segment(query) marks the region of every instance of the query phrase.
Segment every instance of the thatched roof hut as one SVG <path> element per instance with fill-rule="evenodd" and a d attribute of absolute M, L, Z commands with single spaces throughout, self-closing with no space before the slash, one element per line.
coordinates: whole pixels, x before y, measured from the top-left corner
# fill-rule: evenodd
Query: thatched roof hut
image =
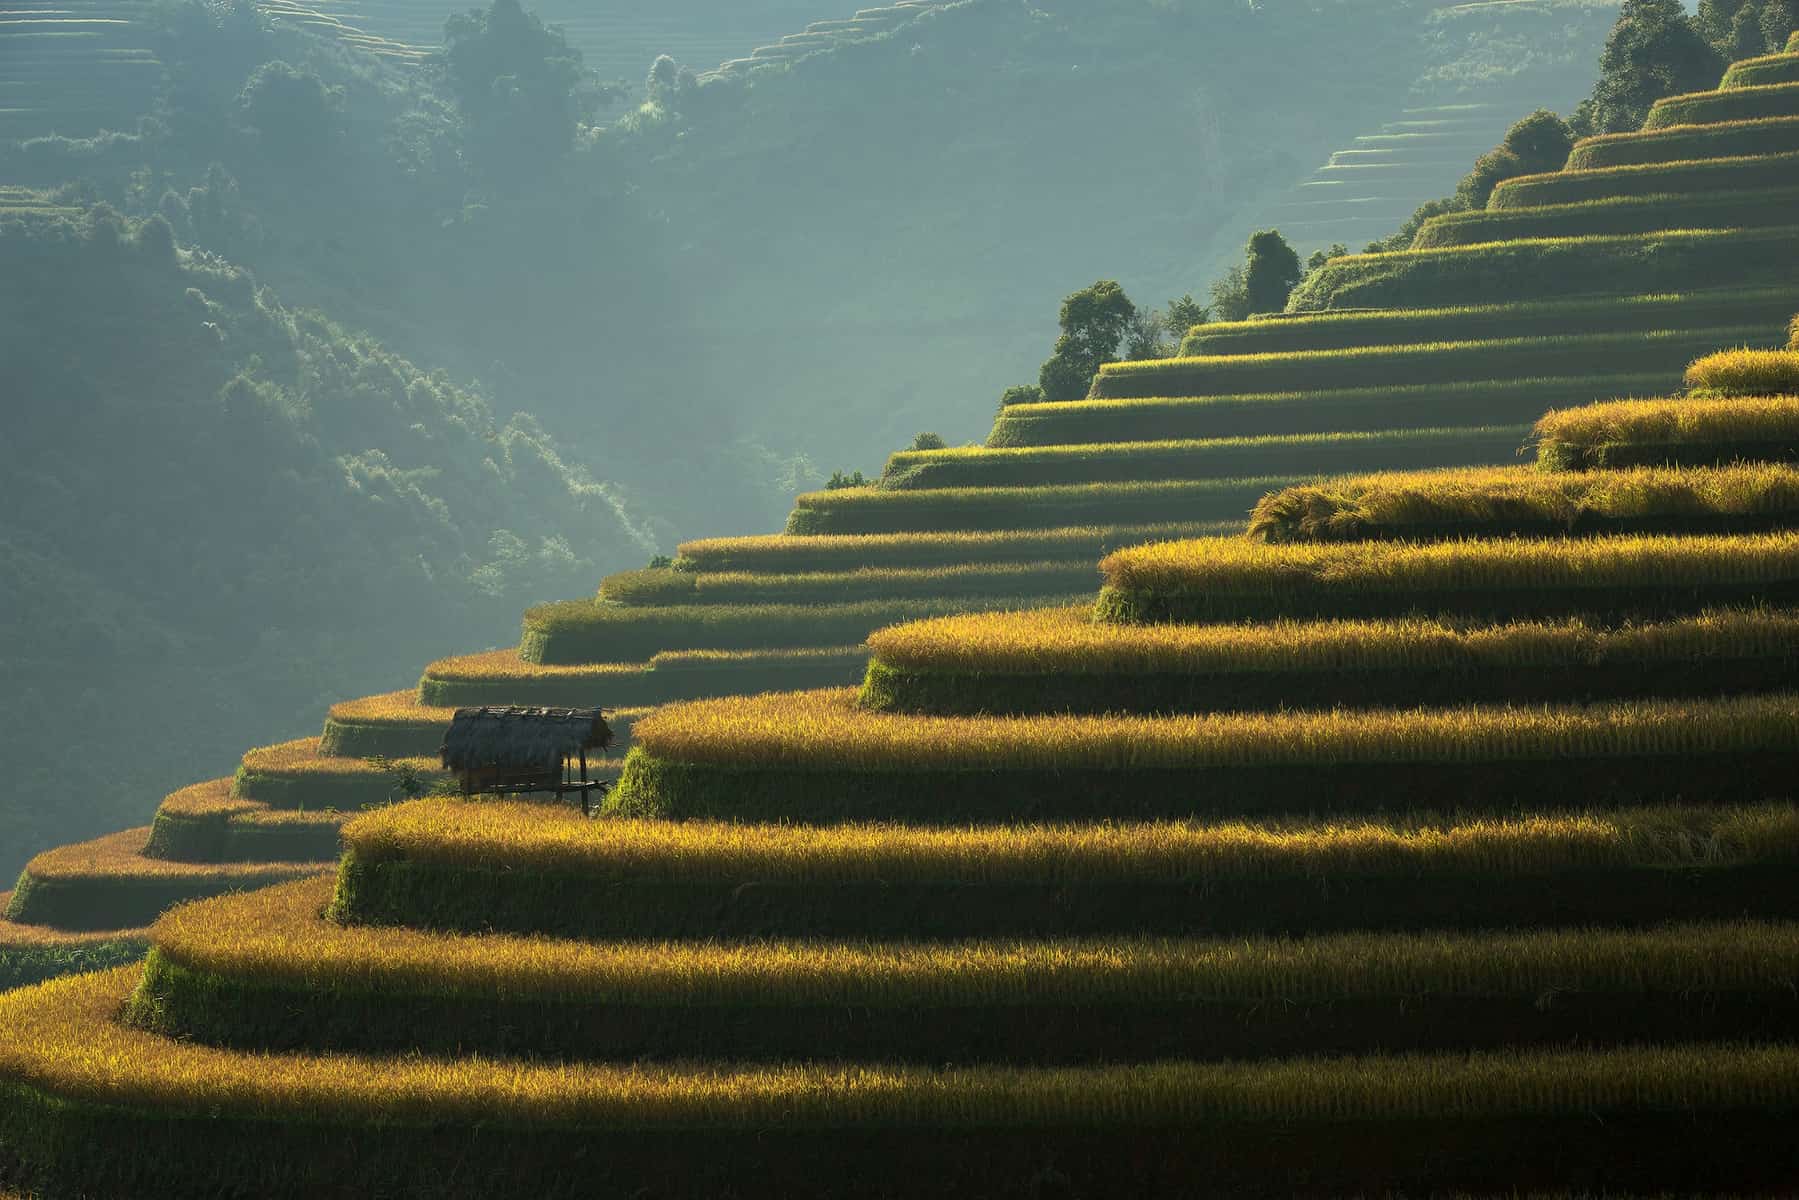
<path fill-rule="evenodd" d="M 441 749 L 442 764 L 448 769 L 465 772 L 485 768 L 545 771 L 558 770 L 570 759 L 589 750 L 610 747 L 614 738 L 599 709 L 499 706 L 457 709 Z"/>

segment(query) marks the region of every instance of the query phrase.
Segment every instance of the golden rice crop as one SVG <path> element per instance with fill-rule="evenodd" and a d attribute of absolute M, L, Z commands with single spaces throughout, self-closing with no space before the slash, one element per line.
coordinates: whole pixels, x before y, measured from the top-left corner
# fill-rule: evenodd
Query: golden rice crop
<path fill-rule="evenodd" d="M 344 844 L 354 858 L 369 863 L 398 860 L 485 871 L 525 871 L 631 884 L 735 884 L 748 880 L 799 885 L 1052 883 L 1072 887 L 1113 883 L 1194 883 L 1215 879 L 1414 874 L 1513 875 L 1582 867 L 1679 866 L 1799 860 L 1799 809 L 1790 805 L 1654 807 L 1528 816 L 1447 818 L 1418 812 L 1354 820 L 1160 821 L 1070 825 L 985 825 L 957 828 L 889 824 L 801 825 L 610 819 L 591 822 L 558 807 L 432 799 L 404 803 L 356 817 L 343 828 Z"/>
<path fill-rule="evenodd" d="M 810 647 L 764 650 L 702 650 L 661 652 L 651 660 L 652 668 L 661 671 L 696 669 L 740 668 L 746 669 L 800 666 L 836 660 L 860 660 L 866 658 L 866 645 L 829 647 Z M 634 715 L 641 715 L 653 710 L 634 710 Z"/>
<path fill-rule="evenodd" d="M 1127 593 L 1261 595 L 1298 591 L 1406 593 L 1416 591 L 1626 587 L 1750 583 L 1799 579 L 1799 531 L 1736 536 L 1619 536 L 1573 539 L 1466 540 L 1424 544 L 1400 542 L 1267 543 L 1223 538 L 1164 543 L 1114 553 L 1101 563 L 1110 587 Z"/>
<path fill-rule="evenodd" d="M 236 797 L 232 792 L 233 779 L 227 777 L 190 785 L 166 796 L 159 807 L 158 813 L 184 819 L 227 818 L 266 810 L 266 805 L 255 801 Z"/>
<path fill-rule="evenodd" d="M 899 491 L 870 486 L 803 493 L 795 497 L 796 508 L 836 510 L 887 509 L 900 511 L 987 505 L 1102 505 L 1110 501 L 1176 501 L 1189 496 L 1202 496 L 1212 492 L 1284 482 L 1280 476 L 1257 475 L 1252 477 L 1161 481 L 1132 481 L 1045 485 L 1033 487 L 954 487 Z"/>
<path fill-rule="evenodd" d="M 1537 439 L 1590 447 L 1604 444 L 1747 443 L 1792 439 L 1799 435 L 1799 395 L 1721 398 L 1628 399 L 1549 411 L 1539 420 L 1533 432 Z"/>
<path fill-rule="evenodd" d="M 320 869 L 315 863 L 187 863 L 148 858 L 142 854 L 151 832 L 149 826 L 122 831 L 89 841 L 54 848 L 32 858 L 25 873 L 39 883 L 132 879 L 159 880 L 175 879 L 264 880 L 270 882 L 289 879 L 301 874 L 316 874 Z"/>
<path fill-rule="evenodd" d="M 380 994 L 425 991 L 550 998 L 598 1005 L 903 1006 L 1281 1001 L 1294 1002 L 1425 994 L 1538 996 L 1548 991 L 1704 991 L 1784 988 L 1799 976 L 1799 925 L 1763 922 L 1683 925 L 1643 932 L 1567 929 L 1513 933 L 1336 934 L 1306 939 L 1205 940 L 1157 938 L 968 941 L 952 943 L 763 942 L 593 943 L 536 937 L 429 933 L 394 927 L 344 927 L 320 918 L 332 882 L 319 879 L 177 907 L 157 921 L 151 936 L 159 958 L 190 970 L 247 982 Z"/>
<path fill-rule="evenodd" d="M 1353 710 L 1313 713 L 1052 717 L 942 717 L 877 713 L 858 708 L 853 688 L 696 701 L 663 708 L 637 725 L 633 759 L 641 755 L 678 763 L 827 770 L 908 771 L 962 769 L 987 771 L 1084 769 L 1135 770 L 1305 763 L 1451 762 L 1766 751 L 1799 746 L 1799 694 L 1703 701 L 1658 701 L 1579 706 L 1472 707 L 1409 711 Z"/>
<path fill-rule="evenodd" d="M 1646 467 L 1614 471 L 1545 473 L 1526 467 L 1459 468 L 1352 476 L 1270 492 L 1253 510 L 1249 524 L 1250 539 L 1351 539 L 1369 527 L 1399 531 L 1408 526 L 1466 525 L 1477 534 L 1481 524 L 1539 524 L 1571 527 L 1580 519 L 1594 517 L 1618 521 L 1676 517 L 1719 517 L 1791 512 L 1799 519 L 1799 466 L 1758 463 L 1699 467 Z M 1194 541 L 1188 545 L 1211 546 L 1216 542 Z M 1123 552 L 1140 555 L 1146 547 Z"/>
<path fill-rule="evenodd" d="M 1799 612 L 1718 610 L 1690 618 L 1606 628 L 1575 620 L 1513 622 L 1500 624 L 1421 618 L 1301 622 L 1286 620 L 1261 624 L 1117 624 L 1094 622 L 1089 609 L 1075 607 L 1010 613 L 966 614 L 891 627 L 871 635 L 870 648 L 877 661 L 904 670 L 974 675 L 1141 674 L 1168 672 L 1207 674 L 1260 671 L 1357 671 L 1377 668 L 1446 669 L 1611 665 L 1655 661 L 1696 661 L 1707 657 L 1788 658 L 1799 645 Z"/>
<path fill-rule="evenodd" d="M 684 542 L 678 547 L 677 569 L 702 573 L 742 571 L 783 572 L 856 570 L 865 567 L 940 566 L 977 562 L 1069 560 L 1090 561 L 1119 546 L 1215 531 L 1213 522 L 1136 525 L 1103 525 L 1027 531 L 910 533 L 871 535 L 804 535 L 782 534 L 707 539 Z"/>
<path fill-rule="evenodd" d="M 1053 560 L 999 564 L 979 563 L 923 567 L 863 567 L 841 572 L 766 573 L 751 571 L 699 573 L 669 570 L 644 570 L 614 574 L 602 582 L 600 599 L 623 605 L 644 606 L 773 603 L 839 603 L 861 600 L 956 594 L 1008 595 L 1047 591 L 1074 592 L 1095 582 L 1089 563 Z"/>
<path fill-rule="evenodd" d="M 219 1050 L 128 1029 L 113 1018 L 142 971 L 125 967 L 0 995 L 0 1078 L 62 1099 L 176 1116 L 224 1112 L 244 1120 L 472 1124 L 505 1128 L 821 1130 L 899 1125 L 926 1128 L 1106 1127 L 1306 1119 L 1492 1119 L 1505 1115 L 1790 1107 L 1799 1102 L 1799 1047 L 1634 1048 L 1601 1052 L 1490 1053 L 1229 1064 L 1164 1063 L 1115 1067 L 930 1069 L 840 1064 L 749 1068 L 528 1063 L 493 1060 L 284 1055 Z"/>
<path fill-rule="evenodd" d="M 1799 350 L 1773 350 L 1735 349 L 1703 357 L 1692 363 L 1686 371 L 1685 381 L 1688 388 L 1722 396 L 1746 396 L 1799 395 Z"/>
<path fill-rule="evenodd" d="M 329 721 L 369 725 L 407 725 L 426 724 L 448 726 L 455 710 L 422 705 L 414 688 L 337 703 L 329 709 Z"/>
<path fill-rule="evenodd" d="M 319 754 L 319 738 L 305 738 L 252 749 L 243 755 L 240 770 L 247 773 L 270 776 L 386 779 L 397 768 L 407 768 L 424 773 L 441 774 L 441 763 L 435 758 L 406 758 L 386 764 L 363 758 L 335 757 Z"/>
<path fill-rule="evenodd" d="M 0 918 L 0 955 L 15 951 L 72 949 L 97 946 L 117 941 L 147 942 L 148 927 L 139 927 L 97 931 L 64 929 L 49 925 L 20 923 Z M 7 912 L 13 892 L 0 892 L 0 913 Z"/>
<path fill-rule="evenodd" d="M 626 679 L 642 675 L 649 667 L 650 663 L 610 663 L 548 664 L 530 662 L 520 659 L 517 647 L 449 657 L 433 661 L 425 668 L 424 679 L 443 682 L 534 682 L 556 680 L 592 680 Z M 453 717 L 454 708 L 441 709 Z"/>

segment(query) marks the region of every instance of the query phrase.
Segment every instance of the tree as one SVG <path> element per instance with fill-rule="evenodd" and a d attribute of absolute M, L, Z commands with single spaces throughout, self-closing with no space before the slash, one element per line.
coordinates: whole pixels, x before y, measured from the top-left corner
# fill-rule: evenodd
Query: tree
<path fill-rule="evenodd" d="M 1792 0 L 1764 0 L 1760 22 L 1766 53 L 1778 53 L 1784 51 L 1787 41 L 1799 27 L 1799 6 Z"/>
<path fill-rule="evenodd" d="M 299 70 L 284 61 L 276 60 L 262 64 L 251 73 L 237 97 L 237 110 L 244 125 L 256 133 L 265 152 L 302 164 L 309 163 L 327 150 L 343 124 L 341 90 L 328 87 L 315 72 Z"/>
<path fill-rule="evenodd" d="M 1667 96 L 1714 87 L 1723 66 L 1721 56 L 1687 15 L 1680 0 L 1625 0 L 1601 57 L 1599 79 L 1591 96 L 1580 104 L 1570 125 L 1581 135 L 1639 130 L 1653 102 Z"/>
<path fill-rule="evenodd" d="M 1514 124 L 1498 147 L 1478 158 L 1472 171 L 1459 183 L 1456 195 L 1462 209 L 1484 210 L 1496 186 L 1505 180 L 1526 175 L 1554 172 L 1564 167 L 1571 152 L 1574 139 L 1572 129 L 1554 113 L 1540 108 Z"/>
<path fill-rule="evenodd" d="M 1277 230 L 1262 230 L 1252 235 L 1247 245 L 1244 275 L 1244 295 L 1249 314 L 1281 312 L 1303 273 L 1298 255 Z"/>
<path fill-rule="evenodd" d="M 525 11 L 518 0 L 493 0 L 491 7 L 452 15 L 445 25 L 445 46 L 437 61 L 438 71 L 464 117 L 467 149 L 477 164 L 496 180 L 518 172 L 535 177 L 571 147 L 580 118 L 587 115 L 578 92 L 586 78 L 580 51 L 571 46 L 560 29 L 547 28 L 535 15 Z"/>
<path fill-rule="evenodd" d="M 1101 280 L 1064 298 L 1059 319 L 1061 331 L 1050 358 L 1041 367 L 1039 383 L 1046 401 L 1064 401 L 1085 397 L 1095 374 L 1103 364 L 1117 360 L 1119 347 L 1136 317 L 1137 309 L 1115 280 Z"/>

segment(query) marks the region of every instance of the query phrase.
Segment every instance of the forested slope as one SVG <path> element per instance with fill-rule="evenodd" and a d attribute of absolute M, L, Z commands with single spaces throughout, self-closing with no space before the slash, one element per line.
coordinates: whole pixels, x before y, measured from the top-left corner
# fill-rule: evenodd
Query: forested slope
<path fill-rule="evenodd" d="M 498 421 L 487 401 L 312 313 L 285 308 L 236 267 L 176 247 L 160 219 L 132 227 L 104 211 L 0 220 L 0 361 L 7 363 L 8 435 L 0 441 L 0 657 L 6 673 L 4 761 L 22 803 L 0 809 L 0 871 L 13 869 L 45 842 L 117 827 L 205 763 L 226 770 L 246 742 L 274 729 L 304 730 L 345 679 L 390 680 L 446 647 L 505 638 L 521 602 L 586 583 L 597 569 L 640 561 L 650 550 L 613 493 L 568 464 L 528 418 Z M 80 749 L 67 736 L 71 722 L 94 726 Z"/>

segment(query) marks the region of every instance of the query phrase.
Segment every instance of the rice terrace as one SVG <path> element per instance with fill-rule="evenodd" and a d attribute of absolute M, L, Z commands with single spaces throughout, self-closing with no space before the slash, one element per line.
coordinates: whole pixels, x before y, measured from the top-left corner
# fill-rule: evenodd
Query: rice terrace
<path fill-rule="evenodd" d="M 1106 1200 L 1195 1196 L 1799 1196 L 1799 4 L 1791 0 L 1037 0 L 585 0 L 0 0 L 0 677 L 7 685 L 0 909 L 0 1200 L 232 1197 Z"/>

